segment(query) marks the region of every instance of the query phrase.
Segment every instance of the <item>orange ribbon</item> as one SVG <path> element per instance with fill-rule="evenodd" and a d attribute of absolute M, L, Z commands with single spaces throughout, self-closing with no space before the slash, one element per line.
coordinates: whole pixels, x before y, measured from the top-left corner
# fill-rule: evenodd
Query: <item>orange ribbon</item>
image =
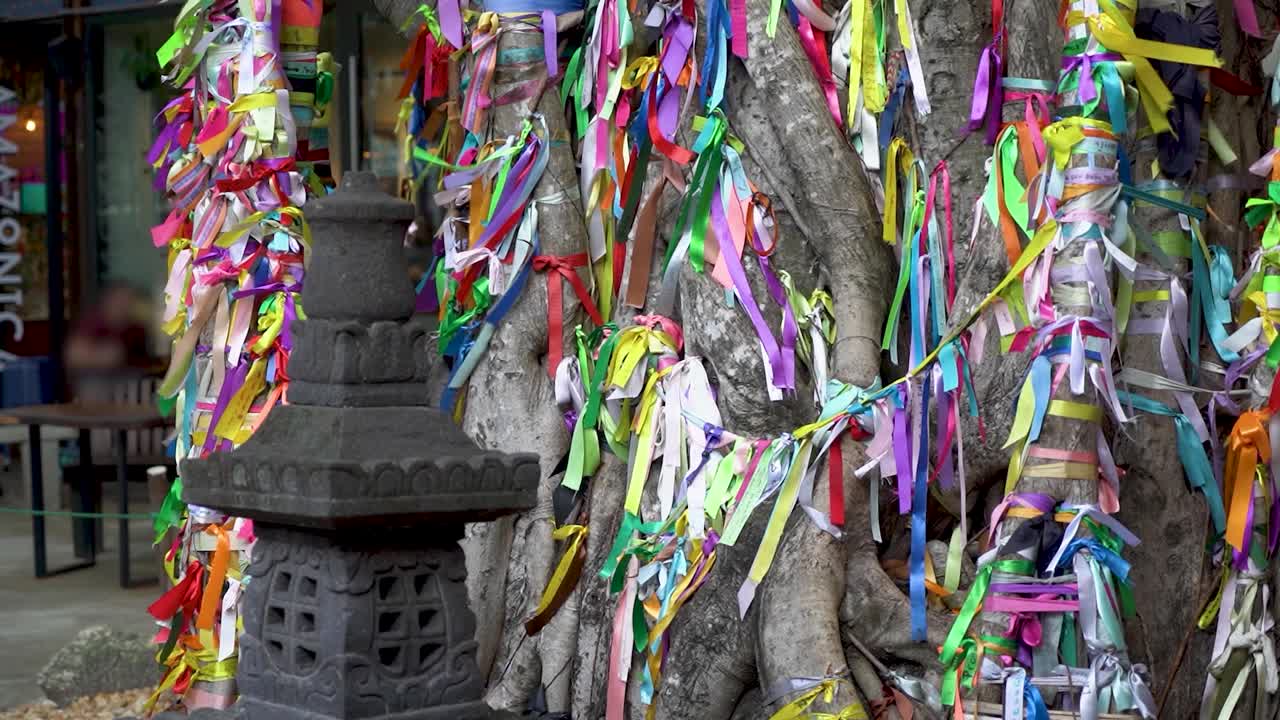
<path fill-rule="evenodd" d="M 197 628 L 203 630 L 212 630 L 215 618 L 220 616 L 220 602 L 230 557 L 230 539 L 225 528 L 215 524 L 206 527 L 205 532 L 216 535 L 217 543 L 210 566 L 208 581 L 205 586 L 197 618 Z"/>
<path fill-rule="evenodd" d="M 1228 508 L 1228 520 L 1225 539 L 1230 546 L 1240 551 L 1244 550 L 1249 530 L 1248 519 L 1253 493 L 1253 483 L 1258 463 L 1269 463 L 1271 452 L 1266 424 L 1270 416 L 1269 410 L 1248 411 L 1240 416 L 1232 430 L 1228 442 L 1224 478 L 1226 496 L 1225 501 Z"/>

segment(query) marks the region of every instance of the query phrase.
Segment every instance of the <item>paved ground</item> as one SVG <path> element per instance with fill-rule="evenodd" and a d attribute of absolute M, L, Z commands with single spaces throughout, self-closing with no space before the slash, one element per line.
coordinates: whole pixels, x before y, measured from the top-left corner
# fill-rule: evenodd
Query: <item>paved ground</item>
<path fill-rule="evenodd" d="M 12 473 L 0 481 L 5 493 L 0 496 L 0 710 L 43 698 L 34 677 L 47 660 L 85 626 L 99 624 L 148 635 L 155 627 L 144 609 L 159 594 L 159 584 L 127 591 L 118 587 L 118 550 L 116 521 L 109 521 L 106 531 L 106 551 L 99 555 L 96 567 L 40 580 L 33 577 L 30 516 L 10 512 L 23 504 L 25 495 L 18 495 Z M 157 566 L 150 544 L 150 524 L 134 520 L 130 524 L 133 575 L 154 574 Z M 49 565 L 56 568 L 73 560 L 69 519 L 61 518 L 48 519 Z M 130 511 L 145 512 L 145 490 L 141 484 L 132 483 Z M 113 483 L 108 485 L 106 494 L 110 498 L 115 492 Z M 114 505 L 108 500 L 106 511 L 114 511 Z"/>

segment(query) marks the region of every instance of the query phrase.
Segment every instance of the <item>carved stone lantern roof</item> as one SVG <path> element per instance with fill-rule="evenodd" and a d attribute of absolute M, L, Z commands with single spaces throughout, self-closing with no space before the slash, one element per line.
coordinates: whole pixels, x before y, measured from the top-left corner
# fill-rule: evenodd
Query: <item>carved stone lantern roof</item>
<path fill-rule="evenodd" d="M 292 322 L 293 351 L 288 367 L 287 405 L 275 408 L 251 438 L 236 450 L 182 463 L 185 500 L 231 514 L 284 525 L 323 528 L 413 524 L 423 520 L 445 520 L 462 524 L 517 512 L 533 505 L 540 472 L 536 454 L 505 454 L 479 448 L 442 411 L 427 406 L 427 376 L 432 355 L 430 325 L 413 315 L 414 293 L 407 276 L 402 247 L 405 228 L 413 216 L 412 206 L 380 192 L 374 174 L 349 172 L 337 192 L 308 204 L 305 211 L 315 238 L 306 274 L 301 306 L 307 317 Z"/>

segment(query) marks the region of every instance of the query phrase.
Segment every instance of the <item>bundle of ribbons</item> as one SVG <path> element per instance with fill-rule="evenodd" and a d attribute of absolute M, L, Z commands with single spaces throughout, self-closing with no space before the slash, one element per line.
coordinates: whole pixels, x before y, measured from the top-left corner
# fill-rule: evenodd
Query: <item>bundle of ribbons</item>
<path fill-rule="evenodd" d="M 181 468 L 185 459 L 228 450 L 245 441 L 283 398 L 287 388 L 291 322 L 304 315 L 299 301 L 310 237 L 300 208 L 308 197 L 325 193 L 328 173 L 324 137 L 315 133 L 314 120 L 324 95 L 315 91 L 332 68 L 321 69 L 314 49 L 321 5 L 313 0 L 189 0 L 179 13 L 174 33 L 157 54 L 168 81 L 183 91 L 155 118 L 159 134 L 148 157 L 156 169 L 156 187 L 168 197 L 171 213 L 151 231 L 154 245 L 168 252 L 169 277 L 165 286 L 164 330 L 174 337 L 171 364 L 159 390 L 161 407 L 176 415 L 175 453 L 180 472 L 156 520 L 157 541 L 169 543 L 165 563 L 174 586 L 149 608 L 161 628 L 156 637 L 165 676 L 148 705 L 179 703 L 188 709 L 227 707 L 234 699 L 238 602 L 253 541 L 252 523 L 181 502 Z"/>
<path fill-rule="evenodd" d="M 403 112 L 416 179 L 449 214 L 437 235 L 435 267 L 420 287 L 419 307 L 440 312 L 439 350 L 452 370 L 442 403 L 461 417 L 468 380 L 533 272 L 548 272 L 548 369 L 569 438 L 553 533 L 563 552 L 526 628 L 533 635 L 549 622 L 586 571 L 608 580 L 617 600 L 608 671 L 607 718 L 623 716 L 633 651 L 641 654 L 639 699 L 652 707 L 668 650 L 670 622 L 712 572 L 719 546 L 734 546 L 756 508 L 767 507 L 767 526 L 737 600 L 744 617 L 774 560 L 786 522 L 798 505 L 814 525 L 839 538 L 844 522 L 841 440 L 847 435 L 867 440 L 869 508 L 877 514 L 886 487 L 911 525 L 909 587 L 913 637 L 923 642 L 930 597 L 958 594 L 958 565 L 968 534 L 963 421 L 981 421 L 971 367 L 981 362 L 991 327 L 1003 352 L 1028 352 L 1029 364 L 1017 398 L 1005 499 L 992 516 L 985 554 L 942 651 L 944 703 L 962 714 L 965 695 L 982 683 L 1003 684 L 1006 710 L 1043 718 L 1054 704 L 1091 716 L 1115 710 L 1154 716 L 1156 708 L 1141 667 L 1129 660 L 1121 620 L 1132 611 L 1124 549 L 1139 540 L 1115 520 L 1122 477 L 1103 427 L 1151 414 L 1173 422 L 1189 486 L 1202 494 L 1213 518 L 1224 577 L 1207 705 L 1229 715 L 1247 671 L 1224 659 L 1243 652 L 1260 669 L 1271 643 L 1253 608 L 1269 602 L 1262 578 L 1276 540 L 1274 473 L 1268 440 L 1278 427 L 1269 406 L 1250 409 L 1234 401 L 1252 369 L 1268 389 L 1280 354 L 1275 278 L 1279 189 L 1251 202 L 1247 220 L 1263 229 L 1263 246 L 1238 284 L 1224 249 L 1209 246 L 1199 226 L 1207 214 L 1183 184 L 1203 126 L 1225 164 L 1220 134 L 1203 118 L 1205 82 L 1228 86 L 1201 18 L 1139 14 L 1131 0 L 1067 2 L 1061 19 L 1067 42 L 1058 80 L 1006 77 L 1004 17 L 994 11 L 991 43 L 982 51 L 968 130 L 981 131 L 994 150 L 985 191 L 975 200 L 970 245 L 989 237 L 1005 249 L 1009 272 L 972 310 L 960 312 L 951 180 L 946 162 L 927 165 L 897 133 L 904 113 L 930 113 L 913 20 L 905 0 L 893 3 L 897 49 L 890 50 L 888 3 L 854 0 L 834 19 L 809 0 L 774 1 L 765 30 L 771 36 L 784 14 L 796 30 L 833 116 L 883 189 L 883 238 L 897 250 L 901 267 L 881 346 L 893 360 L 905 350 L 910 372 L 896 380 L 858 389 L 829 376 L 835 313 L 824 289 L 799 290 L 773 259 L 781 239 L 770 202 L 742 168 L 743 149 L 722 109 L 729 58 L 749 53 L 745 4 L 711 0 L 700 20 L 690 2 L 639 8 L 604 0 L 586 7 L 581 43 L 560 36 L 564 16 L 584 11 L 575 4 L 492 5 L 480 12 L 445 0 L 420 10 L 423 21 L 404 57 Z M 764 364 L 763 388 L 773 401 L 789 396 L 807 374 L 819 419 L 778 437 L 755 438 L 724 428 L 708 372 L 699 358 L 686 356 L 674 309 L 684 266 L 715 280 L 751 323 Z M 492 97 L 496 67 L 539 64 L 559 87 L 577 146 L 588 246 L 566 257 L 541 254 L 539 207 L 565 200 L 533 196 L 555 143 L 536 114 L 511 136 L 490 136 L 489 112 L 547 89 L 535 83 Z M 576 499 L 610 452 L 628 464 L 624 519 L 602 567 L 585 569 L 588 523 Z M 934 486 L 962 496 L 941 584 L 926 551 L 928 496 Z M 1125 334 L 1159 336 L 1164 374 L 1116 366 Z M 1124 141 L 1141 116 L 1158 156 L 1149 183 L 1134 184 Z M 796 683 L 774 700 L 788 718 L 832 691 L 833 678 Z M 655 258 L 658 202 L 671 189 L 681 196 L 674 229 L 662 258 Z M 1138 204 L 1171 212 L 1181 229 L 1152 237 L 1128 219 Z M 1195 385 L 1203 335 L 1223 362 L 1224 391 Z M 568 288 L 591 320 L 562 345 L 561 308 Z M 498 37 L 510 32 L 543 32 L 540 48 L 499 49 Z M 1280 187 L 1276 150 L 1254 166 Z M 756 297 L 745 271 L 750 262 L 764 279 L 769 299 Z M 1217 432 L 1216 414 L 1240 417 L 1225 442 Z M 1190 275 L 1148 261 L 1152 257 L 1185 259 Z M 1228 333 L 1231 300 L 1241 300 L 1240 329 Z M 825 465 L 830 495 L 815 498 L 816 477 Z M 1171 406 L 1135 391 L 1172 390 Z M 1069 429 L 1084 446 L 1053 446 Z M 463 59 L 455 88 L 449 61 Z M 1265 61 L 1273 77 L 1280 50 Z M 771 300 L 780 322 L 764 319 Z M 648 287 L 655 262 L 660 286 Z"/>
<path fill-rule="evenodd" d="M 1229 302 L 1249 281 L 1236 286 L 1227 251 L 1206 243 L 1204 197 L 1186 184 L 1198 154 L 1208 81 L 1231 90 L 1243 85 L 1222 77 L 1215 54 L 1217 21 L 1210 8 L 1193 8 L 1189 17 L 1158 9 L 1140 12 L 1123 0 L 1065 5 L 1066 46 L 1054 103 L 1027 101 L 1025 120 L 1006 124 L 997 133 L 987 191 L 979 201 L 1002 237 L 1015 269 L 1024 266 L 1020 291 L 990 301 L 1007 350 L 1031 347 L 1033 357 L 1017 402 L 1005 499 L 992 515 L 987 553 L 939 658 L 948 666 L 941 699 L 961 713 L 962 697 L 980 683 L 1004 684 L 1005 716 L 1024 707 L 1028 717 L 1045 717 L 1046 705 L 1057 703 L 1090 718 L 1112 710 L 1154 717 L 1157 710 L 1142 668 L 1129 660 L 1120 618 L 1134 613 L 1126 563 L 1119 552 L 1139 540 L 1108 516 L 1119 509 L 1120 472 L 1101 427 L 1105 415 L 1118 427 L 1145 413 L 1170 424 L 1189 487 L 1202 493 L 1216 534 L 1211 544 L 1223 564 L 1222 590 L 1200 620 L 1206 628 L 1217 614 L 1219 626 L 1202 709 L 1208 716 L 1231 716 L 1250 672 L 1257 670 L 1259 694 L 1277 690 L 1268 620 L 1255 621 L 1259 584 L 1274 546 L 1275 493 L 1266 472 L 1268 411 L 1236 405 L 1237 386 L 1266 349 L 1243 353 L 1262 334 L 1263 321 L 1228 335 Z M 1156 335 L 1159 367 L 1112 367 L 1122 342 Z M 1146 125 L 1138 134 L 1138 152 L 1154 155 L 1146 182 L 1138 185 L 1123 142 L 1139 106 Z M 1176 228 L 1152 233 L 1130 217 L 1151 207 L 1165 212 Z M 1236 159 L 1209 119 L 1208 141 L 1224 166 Z M 1214 391 L 1193 385 L 1201 368 L 1222 375 L 1224 389 Z M 1051 447 L 1046 444 L 1062 437 L 1098 438 L 1089 447 Z M 1239 417 L 1225 444 L 1216 424 L 1222 412 Z M 1001 86 L 1026 91 L 1039 83 L 1004 77 Z M 1203 338 L 1227 368 L 1201 358 Z M 1052 497 L 1037 490 L 1068 487 L 1067 497 Z M 1151 397 L 1153 391 L 1169 394 L 1171 404 Z M 1263 383 L 1272 386 L 1274 364 Z"/>

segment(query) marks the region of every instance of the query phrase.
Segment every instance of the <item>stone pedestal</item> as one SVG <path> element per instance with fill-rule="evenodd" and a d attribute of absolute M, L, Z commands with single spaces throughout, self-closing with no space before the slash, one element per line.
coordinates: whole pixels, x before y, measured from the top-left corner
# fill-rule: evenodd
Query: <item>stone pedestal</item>
<path fill-rule="evenodd" d="M 491 519 L 532 507 L 540 473 L 536 454 L 509 455 L 480 449 L 440 412 L 426 406 L 426 376 L 432 351 L 426 325 L 412 318 L 414 300 L 402 256 L 402 238 L 413 208 L 380 192 L 372 174 L 348 172 L 340 190 L 305 207 L 315 237 L 302 303 L 308 319 L 294 322 L 288 404 L 275 409 L 252 438 L 234 451 L 182 464 L 185 501 L 255 520 L 256 544 L 242 606 L 244 624 L 237 679 L 241 698 L 232 712 L 247 720 L 468 719 L 495 717 L 481 700 L 484 682 L 475 664 L 474 618 L 468 606 L 463 555 L 457 544 L 465 523 Z"/>

